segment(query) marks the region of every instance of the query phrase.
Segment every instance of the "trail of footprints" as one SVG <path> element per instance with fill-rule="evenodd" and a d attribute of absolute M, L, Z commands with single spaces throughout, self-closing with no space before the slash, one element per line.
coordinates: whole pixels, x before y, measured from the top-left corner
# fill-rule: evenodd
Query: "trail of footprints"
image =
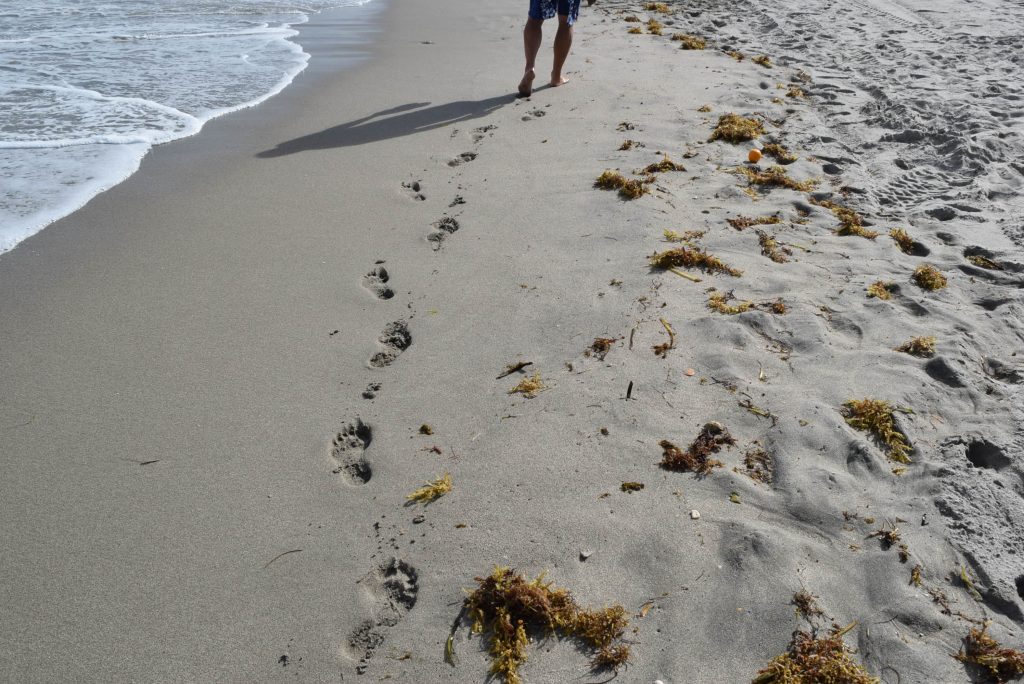
<path fill-rule="evenodd" d="M 375 654 L 387 639 L 388 630 L 396 625 L 415 606 L 419 590 L 417 569 L 399 558 L 393 558 L 373 570 L 358 582 L 372 597 L 371 615 L 350 632 L 343 646 L 344 653 L 356 663 L 356 674 L 364 674 Z M 374 471 L 365 456 L 373 440 L 373 428 L 358 417 L 344 425 L 332 440 L 330 455 L 335 465 L 332 471 L 352 487 L 360 487 L 370 483 Z M 393 364 L 412 343 L 412 336 L 406 320 L 396 320 L 386 325 L 376 340 L 381 348 L 368 361 L 369 367 L 383 369 Z M 379 260 L 362 278 L 362 286 L 382 302 L 393 299 L 396 291 L 388 284 L 392 276 Z M 444 241 L 461 229 L 458 220 L 454 216 L 445 215 L 432 224 L 432 230 L 426 238 L 434 251 L 439 251 Z M 427 201 L 422 180 L 402 182 L 402 187 L 413 202 Z M 454 168 L 476 160 L 478 152 L 463 153 L 448 162 L 448 166 Z M 473 143 L 478 144 L 492 133 L 496 126 L 486 125 L 473 130 Z M 363 399 L 374 399 L 381 390 L 381 382 L 371 382 L 361 394 Z M 448 208 L 466 203 L 462 196 L 456 196 Z"/>

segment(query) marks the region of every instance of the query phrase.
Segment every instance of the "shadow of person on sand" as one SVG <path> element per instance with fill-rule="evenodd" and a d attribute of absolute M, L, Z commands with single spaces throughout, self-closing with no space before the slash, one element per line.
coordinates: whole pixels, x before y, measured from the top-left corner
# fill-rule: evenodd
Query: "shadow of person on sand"
<path fill-rule="evenodd" d="M 481 118 L 514 101 L 516 95 L 508 94 L 476 101 L 464 100 L 428 107 L 429 102 L 412 103 L 385 110 L 311 134 L 280 143 L 275 148 L 258 153 L 257 158 L 272 158 L 307 151 L 354 146 L 396 138 L 431 130 L 447 125 Z"/>

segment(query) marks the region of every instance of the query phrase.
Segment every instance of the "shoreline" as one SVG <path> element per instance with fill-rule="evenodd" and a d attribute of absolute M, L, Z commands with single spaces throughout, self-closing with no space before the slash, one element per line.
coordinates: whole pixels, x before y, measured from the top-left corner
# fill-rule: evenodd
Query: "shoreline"
<path fill-rule="evenodd" d="M 207 112 L 203 118 L 199 118 L 198 129 L 169 140 L 145 143 L 146 151 L 136 158 L 129 148 L 139 143 L 118 143 L 125 153 L 119 167 L 123 173 L 114 181 L 105 180 L 98 184 L 93 181 L 85 185 L 59 207 L 52 207 L 35 215 L 46 223 L 34 229 L 23 228 L 20 232 L 23 236 L 15 244 L 0 251 L 0 256 L 11 251 L 25 240 L 85 206 L 94 198 L 122 183 L 138 171 L 145 159 L 158 147 L 197 135 L 213 121 L 243 111 L 253 109 L 282 93 L 309 69 L 312 56 L 299 40 L 313 42 L 320 52 L 318 68 L 324 73 L 336 72 L 352 66 L 365 57 L 367 37 L 375 32 L 372 27 L 373 16 L 381 12 L 381 3 L 365 2 L 359 5 L 330 8 L 306 15 L 306 21 L 289 25 L 294 35 L 287 39 L 297 50 L 307 55 L 305 62 L 291 76 L 285 76 L 269 91 L 248 102 Z M 352 35 L 341 39 L 336 35 L 328 37 L 324 32 L 337 29 L 344 23 Z"/>
<path fill-rule="evenodd" d="M 0 290 L 24 294 L 0 301 L 0 511 L 4 518 L 0 595 L 9 612 L 0 636 L 0 669 L 10 680 L 31 681 L 484 681 L 489 664 L 485 641 L 457 618 L 468 589 L 499 565 L 548 578 L 588 608 L 623 604 L 630 619 L 628 681 L 750 682 L 808 621 L 790 603 L 800 589 L 811 593 L 824 613 L 820 626 L 856 624 L 843 638 L 872 676 L 947 682 L 971 681 L 954 654 L 974 620 L 991 619 L 994 637 L 1020 649 L 1024 602 L 1014 561 L 1024 549 L 1021 407 L 1022 258 L 1005 243 L 981 244 L 959 217 L 975 214 L 993 229 L 999 208 L 887 219 L 859 172 L 829 173 L 833 148 L 854 144 L 832 137 L 820 84 L 778 64 L 769 69 L 723 55 L 732 40 L 708 30 L 711 15 L 657 15 L 615 0 L 582 9 L 567 88 L 540 88 L 528 100 L 513 97 L 521 56 L 519 9 L 454 0 L 441 11 L 410 0 L 388 0 L 369 57 L 339 74 L 314 60 L 286 91 L 257 107 L 212 121 L 198 135 L 154 149 L 137 174 L 0 258 Z M 748 143 L 708 142 L 719 116 L 730 111 L 756 118 L 765 127 L 758 144 L 786 144 L 798 159 L 781 167 L 790 179 L 818 184 L 803 191 L 749 183 Z M 538 634 L 522 672 L 526 682 L 592 681 L 585 649 Z M 912 445 L 909 464 L 849 421 L 847 401 L 888 400 L 898 432 Z M 706 474 L 664 468 L 665 441 L 683 450 L 713 421 L 729 430 Z M 720 257 L 728 271 L 653 268 L 650 255 L 681 247 Z M 593 186 L 606 169 L 640 180 L 647 193 L 632 201 Z M 453 489 L 429 506 L 409 502 L 410 492 L 449 473 Z M 923 291 L 911 274 L 928 263 L 949 277 L 946 289 Z M 855 210 L 875 237 L 842 234 L 836 207 Z M 896 350 L 911 336 L 936 336 L 936 352 L 926 359 Z M 703 33 L 708 50 L 680 51 L 672 32 Z M 650 17 L 666 23 L 665 35 L 626 33 Z M 531 399 L 514 390 L 535 371 L 545 387 Z M 904 226 L 917 246 L 905 254 L 887 233 Z M 328 20 L 313 41 L 325 53 L 335 49 Z M 668 156 L 685 170 L 642 170 Z M 444 662 L 452 620 L 457 665 Z M 498 378 L 514 362 L 531 362 L 524 372 Z M 866 295 L 879 280 L 889 299 Z M 550 60 L 549 28 L 538 71 Z M 897 543 L 877 534 L 899 527 Z"/>

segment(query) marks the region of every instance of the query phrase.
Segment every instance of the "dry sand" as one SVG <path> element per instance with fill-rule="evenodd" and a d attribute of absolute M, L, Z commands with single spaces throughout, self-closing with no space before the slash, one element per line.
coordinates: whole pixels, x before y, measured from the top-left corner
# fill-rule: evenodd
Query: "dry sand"
<path fill-rule="evenodd" d="M 1024 436 L 1021 432 L 1024 258 L 1009 238 L 1020 235 L 1018 77 L 979 109 L 931 95 L 927 108 L 912 96 L 870 119 L 915 77 L 915 62 L 951 28 L 905 3 L 896 15 L 857 1 L 852 15 L 785 2 L 770 16 L 752 10 L 745 24 L 707 1 L 661 16 L 666 35 L 628 34 L 623 12 L 655 17 L 632 4 L 603 0 L 581 16 L 568 86 L 515 101 L 522 17 L 514 3 L 392 1 L 323 17 L 305 32 L 315 65 L 277 99 L 213 123 L 199 136 L 158 148 L 134 177 L 0 258 L 0 509 L 2 517 L 0 672 L 6 681 L 485 681 L 489 659 L 464 622 L 455 634 L 456 667 L 442 660 L 449 629 L 473 580 L 498 564 L 549 577 L 586 605 L 621 603 L 634 614 L 633 659 L 620 682 L 749 682 L 802 626 L 790 598 L 806 588 L 835 623 L 856 625 L 845 638 L 869 672 L 887 682 L 968 682 L 973 674 L 951 657 L 974 620 L 992 619 L 991 633 L 1007 645 L 1024 649 Z M 707 143 L 719 114 L 755 115 L 767 124 L 760 143 L 781 142 L 800 158 L 784 168 L 794 179 L 820 181 L 815 191 L 749 189 L 740 169 L 750 144 Z M 737 440 L 707 478 L 659 469 L 662 439 L 686 447 L 708 421 L 720 421 Z M 870 397 L 893 402 L 897 426 L 915 447 L 906 467 L 889 460 L 878 442 L 844 422 L 843 402 Z M 691 241 L 743 272 L 739 277 L 680 268 L 699 282 L 648 267 L 665 230 L 705 232 Z M 530 649 L 525 682 L 603 681 L 571 641 L 545 640 Z M 329 72 L 332 21 L 381 22 L 364 62 L 339 74 Z M 634 202 L 592 186 L 606 168 L 632 175 L 665 153 L 687 170 L 660 174 Z M 939 93 L 976 84 L 970 44 L 959 41 L 948 80 L 927 83 Z M 707 308 L 710 288 L 757 304 L 785 300 L 784 316 L 761 308 L 729 316 Z M 837 217 L 811 199 L 854 207 L 880 237 L 839 236 Z M 508 392 L 523 376 L 495 377 L 518 359 L 548 387 L 532 400 Z M 404 505 L 412 489 L 450 472 L 454 489 L 430 506 Z M 928 293 L 912 283 L 911 272 L 927 262 L 948 276 L 948 288 Z M 912 336 L 936 336 L 937 354 L 924 360 L 893 350 Z M 756 229 L 790 247 L 785 264 L 763 256 Z M 683 52 L 669 37 L 678 30 L 707 37 L 709 50 Z M 896 527 L 906 548 L 906 562 L 872 533 Z M 736 231 L 726 219 L 772 215 L 783 222 Z M 751 478 L 744 457 L 760 447 L 771 477 Z M 886 233 L 904 226 L 918 246 L 904 255 Z M 877 280 L 894 282 L 890 300 L 868 298 L 865 289 Z M 586 351 L 598 336 L 616 340 L 603 360 Z M 676 339 L 662 359 L 651 348 L 668 341 L 663 319 Z M 978 267 L 969 256 L 988 256 L 1003 270 Z M 943 122 L 905 123 L 923 110 Z M 965 150 L 942 157 L 936 150 L 960 141 Z M 776 66 L 751 64 L 763 51 Z M 810 97 L 787 97 L 790 84 Z"/>

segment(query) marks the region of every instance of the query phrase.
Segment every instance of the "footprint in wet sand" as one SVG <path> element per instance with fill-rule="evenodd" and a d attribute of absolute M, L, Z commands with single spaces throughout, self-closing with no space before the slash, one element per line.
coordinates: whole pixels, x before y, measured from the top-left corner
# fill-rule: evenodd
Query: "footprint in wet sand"
<path fill-rule="evenodd" d="M 490 124 L 474 129 L 473 132 L 473 142 L 478 143 L 489 135 L 493 135 L 492 131 L 497 129 L 497 125 Z"/>
<path fill-rule="evenodd" d="M 449 161 L 448 164 L 451 167 L 455 167 L 460 165 L 474 160 L 478 155 L 474 152 L 464 152 L 457 157 Z"/>
<path fill-rule="evenodd" d="M 363 286 L 375 294 L 380 299 L 384 300 L 391 299 L 394 295 L 394 291 L 390 287 L 386 285 L 390 278 L 387 270 L 381 265 L 377 265 L 363 277 Z"/>
<path fill-rule="evenodd" d="M 363 454 L 372 441 L 372 429 L 358 418 L 353 422 L 345 425 L 335 437 L 332 443 L 331 457 L 339 464 L 332 472 L 344 475 L 351 485 L 364 485 L 372 478 L 372 471 L 369 465 L 365 460 Z"/>
<path fill-rule="evenodd" d="M 398 624 L 401 620 L 415 605 L 418 595 L 418 572 L 414 567 L 399 559 L 393 558 L 358 581 L 373 597 L 373 617 L 365 620 L 354 630 L 350 633 L 346 646 L 350 657 L 358 661 L 356 668 L 357 674 L 364 674 L 376 651 L 386 641 L 388 629 Z"/>
<path fill-rule="evenodd" d="M 422 201 L 426 199 L 426 197 L 423 193 L 423 189 L 421 181 L 415 181 L 403 182 L 402 186 L 411 198 L 417 201 Z"/>
<path fill-rule="evenodd" d="M 539 109 L 528 112 L 528 113 L 522 117 L 522 121 L 528 121 L 534 118 L 540 118 L 546 116 L 546 111 Z"/>
<path fill-rule="evenodd" d="M 407 324 L 403 321 L 396 321 L 387 325 L 377 340 L 385 348 L 370 359 L 370 365 L 377 368 L 381 368 L 391 365 L 405 349 L 411 345 L 412 340 Z"/>
<path fill-rule="evenodd" d="M 428 234 L 427 239 L 432 243 L 434 251 L 438 251 L 441 247 L 445 239 L 454 233 L 459 230 L 460 226 L 457 220 L 449 216 L 445 216 L 433 224 L 435 230 Z"/>

